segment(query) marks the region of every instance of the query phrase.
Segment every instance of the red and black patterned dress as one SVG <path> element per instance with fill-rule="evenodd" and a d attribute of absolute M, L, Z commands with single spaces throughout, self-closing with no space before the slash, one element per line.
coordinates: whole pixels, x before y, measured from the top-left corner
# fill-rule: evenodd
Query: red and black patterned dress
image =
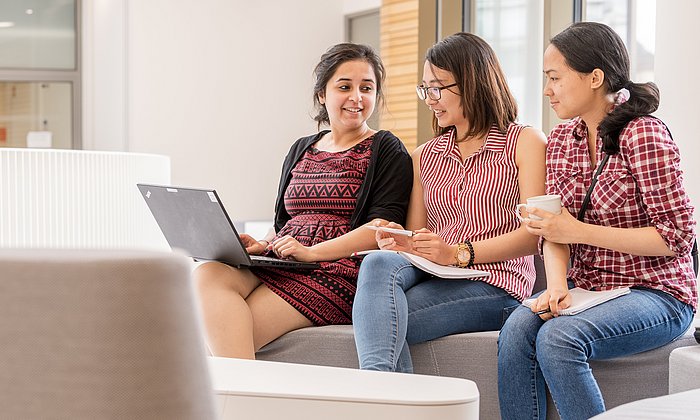
<path fill-rule="evenodd" d="M 277 234 L 275 238 L 290 235 L 305 246 L 310 246 L 341 236 L 351 230 L 350 218 L 355 210 L 358 192 L 364 180 L 371 154 L 372 136 L 343 152 L 324 152 L 310 147 L 292 170 L 292 176 L 284 196 L 284 204 L 291 218 Z M 346 258 L 337 261 L 320 263 L 320 268 L 315 270 L 298 270 L 267 268 L 255 268 L 254 273 L 261 281 L 316 325 L 341 324 L 351 324 L 352 303 L 354 298 L 360 261 Z"/>

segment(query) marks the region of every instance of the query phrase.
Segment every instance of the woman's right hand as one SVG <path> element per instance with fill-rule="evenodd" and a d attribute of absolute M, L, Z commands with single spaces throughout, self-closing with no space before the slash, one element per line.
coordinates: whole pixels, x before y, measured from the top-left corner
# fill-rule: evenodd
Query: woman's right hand
<path fill-rule="evenodd" d="M 383 250 L 402 251 L 409 252 L 412 250 L 413 244 L 411 237 L 389 233 L 377 230 L 375 236 L 378 247 Z M 399 229 L 403 230 L 404 228 L 399 224 L 390 221 L 389 223 L 380 225 L 390 228 Z"/>
<path fill-rule="evenodd" d="M 546 321 L 554 317 L 559 316 L 559 310 L 568 308 L 571 304 L 571 296 L 568 288 L 551 287 L 553 288 L 547 288 L 537 299 L 531 307 L 532 312 L 535 313 L 547 311 L 539 315 L 542 320 Z"/>
<path fill-rule="evenodd" d="M 247 252 L 252 255 L 258 255 L 263 254 L 266 250 L 266 245 L 262 245 L 265 241 L 260 242 L 250 236 L 250 235 L 244 233 L 239 235 L 242 242 L 246 248 Z"/>

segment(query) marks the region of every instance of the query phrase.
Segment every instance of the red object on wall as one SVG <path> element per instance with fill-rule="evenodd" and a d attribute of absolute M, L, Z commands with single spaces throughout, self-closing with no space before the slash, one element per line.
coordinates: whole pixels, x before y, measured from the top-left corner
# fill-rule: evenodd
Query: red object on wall
<path fill-rule="evenodd" d="M 0 144 L 6 144 L 7 138 L 7 131 L 6 127 L 0 127 Z"/>

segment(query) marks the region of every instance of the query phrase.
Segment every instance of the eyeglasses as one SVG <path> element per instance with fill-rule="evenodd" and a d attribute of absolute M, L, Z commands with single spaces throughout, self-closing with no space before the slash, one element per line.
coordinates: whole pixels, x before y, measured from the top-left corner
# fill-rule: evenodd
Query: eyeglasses
<path fill-rule="evenodd" d="M 429 98 L 436 101 L 441 99 L 441 91 L 448 88 L 452 87 L 457 86 L 457 82 L 449 85 L 440 87 L 432 87 L 416 86 L 416 92 L 420 100 L 424 100 L 427 98 Z"/>

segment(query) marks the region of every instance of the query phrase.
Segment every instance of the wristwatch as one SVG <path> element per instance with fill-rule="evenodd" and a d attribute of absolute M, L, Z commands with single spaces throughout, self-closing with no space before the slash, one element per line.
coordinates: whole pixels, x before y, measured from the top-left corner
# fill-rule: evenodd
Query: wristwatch
<path fill-rule="evenodd" d="M 457 264 L 455 264 L 461 268 L 465 268 L 469 266 L 472 259 L 469 247 L 466 243 L 458 243 L 455 257 Z"/>

